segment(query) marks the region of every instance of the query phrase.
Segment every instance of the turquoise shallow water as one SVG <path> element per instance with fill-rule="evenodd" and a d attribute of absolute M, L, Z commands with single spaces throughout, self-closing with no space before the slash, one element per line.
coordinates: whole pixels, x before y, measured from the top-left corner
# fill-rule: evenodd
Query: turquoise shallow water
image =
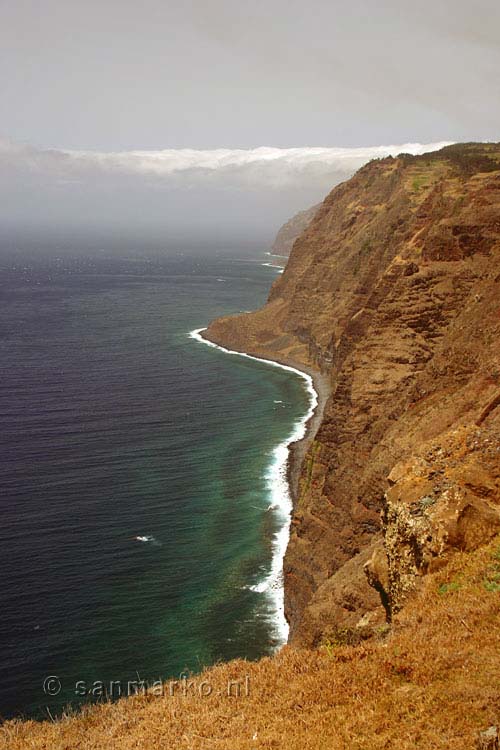
<path fill-rule="evenodd" d="M 129 253 L 129 258 L 72 256 L 63 260 L 51 256 L 23 262 L 2 259 L 0 345 L 2 366 L 0 455 L 1 503 L 0 552 L 1 661 L 0 712 L 5 717 L 21 712 L 37 716 L 89 698 L 76 693 L 74 684 L 145 679 L 150 681 L 239 656 L 253 659 L 272 651 L 278 641 L 271 598 L 257 587 L 270 570 L 273 538 L 279 526 L 279 515 L 269 509 L 271 490 L 267 477 L 276 446 L 286 440 L 308 408 L 308 395 L 301 377 L 269 365 L 226 354 L 193 341 L 187 334 L 218 315 L 256 308 L 264 301 L 276 272 L 254 257 L 184 255 L 139 257 Z M 58 675 L 62 688 L 55 698 L 44 694 L 42 687 L 46 675 Z"/>

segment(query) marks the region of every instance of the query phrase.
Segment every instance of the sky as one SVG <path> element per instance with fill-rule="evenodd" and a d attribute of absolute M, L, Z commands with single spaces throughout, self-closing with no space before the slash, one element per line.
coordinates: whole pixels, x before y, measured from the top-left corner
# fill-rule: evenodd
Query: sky
<path fill-rule="evenodd" d="M 188 0 L 182 3 L 153 0 L 85 0 L 0 0 L 0 228 L 5 232 L 42 231 L 137 232 L 161 236 L 202 238 L 208 232 L 234 240 L 250 231 L 265 243 L 290 214 L 315 202 L 373 155 L 409 149 L 402 146 L 470 140 L 500 140 L 500 4 L 491 0 L 433 0 L 409 1 L 269 0 L 247 4 L 226 0 Z"/>

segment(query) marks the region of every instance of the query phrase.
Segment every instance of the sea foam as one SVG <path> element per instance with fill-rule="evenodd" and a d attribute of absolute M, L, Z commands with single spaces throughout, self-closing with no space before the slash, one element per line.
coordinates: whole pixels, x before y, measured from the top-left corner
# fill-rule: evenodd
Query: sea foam
<path fill-rule="evenodd" d="M 277 272 L 281 274 L 284 272 L 284 267 L 273 263 L 268 262 L 264 262 L 260 265 L 274 269 Z M 263 360 L 266 361 L 268 360 Z"/>
<path fill-rule="evenodd" d="M 199 328 L 190 332 L 189 336 L 199 342 L 232 355 L 244 357 L 292 372 L 298 375 L 304 380 L 309 399 L 309 408 L 305 415 L 296 422 L 289 437 L 273 450 L 270 464 L 266 473 L 266 481 L 269 492 L 269 509 L 276 514 L 279 530 L 275 533 L 272 543 L 273 554 L 269 573 L 258 583 L 250 588 L 254 591 L 266 595 L 271 613 L 273 633 L 280 646 L 285 644 L 288 638 L 289 627 L 284 614 L 284 595 L 283 562 L 289 538 L 291 518 L 293 507 L 287 472 L 291 444 L 305 437 L 308 422 L 313 415 L 318 403 L 318 396 L 311 376 L 296 368 L 252 355 L 228 349 L 207 340 L 201 334 L 207 328 Z"/>

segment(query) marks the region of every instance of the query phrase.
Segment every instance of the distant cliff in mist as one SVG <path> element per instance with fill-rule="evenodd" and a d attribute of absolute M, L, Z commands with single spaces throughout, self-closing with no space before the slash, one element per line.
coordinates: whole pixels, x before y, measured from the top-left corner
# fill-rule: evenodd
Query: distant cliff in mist
<path fill-rule="evenodd" d="M 271 254 L 287 257 L 290 253 L 294 242 L 305 230 L 313 218 L 316 212 L 321 204 L 317 204 L 307 209 L 299 212 L 289 219 L 279 230 L 272 245 L 271 250 Z"/>

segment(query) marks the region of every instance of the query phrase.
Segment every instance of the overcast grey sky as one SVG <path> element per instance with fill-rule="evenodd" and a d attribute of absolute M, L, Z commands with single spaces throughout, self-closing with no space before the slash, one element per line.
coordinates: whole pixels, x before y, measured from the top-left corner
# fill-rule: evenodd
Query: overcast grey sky
<path fill-rule="evenodd" d="M 314 201 L 362 162 L 352 160 L 348 170 L 330 161 L 321 169 L 311 152 L 296 152 L 293 158 L 273 160 L 277 171 L 250 156 L 233 158 L 231 170 L 218 170 L 219 182 L 205 179 L 219 156 L 199 154 L 199 150 L 310 147 L 352 147 L 465 140 L 500 140 L 500 3 L 489 0 L 419 0 L 349 0 L 270 0 L 245 3 L 232 0 L 188 0 L 182 3 L 154 0 L 81 0 L 0 0 L 0 57 L 2 201 L 0 221 L 5 225 L 42 220 L 55 224 L 76 215 L 87 223 L 126 213 L 149 200 L 143 219 L 168 230 L 169 215 L 176 216 L 180 228 L 182 216 L 227 223 L 227 206 L 233 206 L 233 224 L 240 215 L 269 233 L 290 211 Z M 109 163 L 109 152 L 196 148 L 197 153 L 187 169 L 166 172 L 157 153 L 146 169 L 136 169 L 138 157 L 124 155 L 120 166 Z M 122 175 L 120 196 L 116 190 L 117 170 Z M 171 163 L 187 157 L 170 153 Z M 266 188 L 274 193 L 270 200 L 263 198 Z"/>
<path fill-rule="evenodd" d="M 369 0 L 269 0 L 247 3 L 230 0 L 188 0 L 182 3 L 163 0 L 1 0 L 0 39 L 3 136 L 43 146 L 108 150 L 190 147 L 194 148 L 277 146 L 356 146 L 398 142 L 479 139 L 498 139 L 500 116 L 500 4 L 494 0 Z"/>

